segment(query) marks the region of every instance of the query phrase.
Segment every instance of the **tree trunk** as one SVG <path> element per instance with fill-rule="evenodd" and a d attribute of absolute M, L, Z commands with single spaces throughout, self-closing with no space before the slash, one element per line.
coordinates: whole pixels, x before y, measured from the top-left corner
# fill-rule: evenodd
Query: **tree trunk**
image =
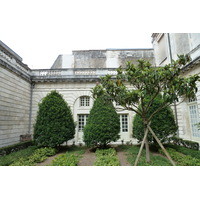
<path fill-rule="evenodd" d="M 158 138 L 149 125 L 147 125 L 147 129 L 151 132 L 153 136 L 156 140 L 160 146 L 167 157 L 174 167 L 175 165 L 175 164 L 166 150 Z"/>

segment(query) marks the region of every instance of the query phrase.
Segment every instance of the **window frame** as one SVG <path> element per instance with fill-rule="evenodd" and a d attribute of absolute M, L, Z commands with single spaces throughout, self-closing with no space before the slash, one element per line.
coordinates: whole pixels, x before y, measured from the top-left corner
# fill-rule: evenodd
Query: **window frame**
<path fill-rule="evenodd" d="M 79 106 L 82 107 L 89 107 L 90 105 L 90 97 L 88 96 L 82 96 L 81 98 L 80 96 L 80 101 Z"/>
<path fill-rule="evenodd" d="M 129 131 L 129 115 L 127 114 L 120 114 L 120 132 L 123 133 L 128 133 Z"/>
<path fill-rule="evenodd" d="M 197 98 L 196 97 L 193 99 L 188 99 L 188 111 L 190 123 L 191 136 L 196 138 L 200 138 L 200 130 L 198 130 L 197 125 L 200 121 L 199 116 L 199 111 L 197 102 Z"/>
<path fill-rule="evenodd" d="M 89 114 L 78 114 L 78 127 L 77 125 L 78 129 L 78 132 L 83 132 L 83 130 L 87 122 Z"/>

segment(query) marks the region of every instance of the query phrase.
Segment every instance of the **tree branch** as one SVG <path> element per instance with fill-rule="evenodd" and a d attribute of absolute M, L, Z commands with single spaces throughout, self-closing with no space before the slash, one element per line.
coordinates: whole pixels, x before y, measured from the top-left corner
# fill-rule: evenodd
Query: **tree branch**
<path fill-rule="evenodd" d="M 170 105 L 170 103 L 165 103 L 167 104 L 162 104 L 164 105 L 160 107 L 152 113 L 148 120 L 148 122 L 151 121 L 152 117 L 161 110 L 166 107 Z"/>

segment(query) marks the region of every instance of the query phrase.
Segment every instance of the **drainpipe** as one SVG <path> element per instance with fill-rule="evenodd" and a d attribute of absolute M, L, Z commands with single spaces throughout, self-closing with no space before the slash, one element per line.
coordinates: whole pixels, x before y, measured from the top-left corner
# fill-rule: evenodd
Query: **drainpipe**
<path fill-rule="evenodd" d="M 169 32 L 168 34 L 167 32 L 168 42 L 169 53 L 170 59 L 170 63 L 172 63 L 172 59 L 171 44 Z M 178 121 L 177 110 L 177 106 L 175 100 L 174 102 L 174 106 L 175 116 L 175 120 L 178 127 Z M 177 136 L 179 136 L 179 128 L 177 131 Z"/>
<path fill-rule="evenodd" d="M 29 116 L 29 134 L 31 134 L 31 127 L 32 113 L 32 101 L 33 91 L 35 84 L 33 83 L 31 83 L 31 87 L 30 90 L 31 88 L 30 93 L 30 103 Z"/>

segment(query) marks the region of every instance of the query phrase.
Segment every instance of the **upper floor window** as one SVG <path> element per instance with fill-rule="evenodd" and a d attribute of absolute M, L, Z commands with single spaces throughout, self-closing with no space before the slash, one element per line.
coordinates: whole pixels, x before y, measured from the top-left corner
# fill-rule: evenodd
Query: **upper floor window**
<path fill-rule="evenodd" d="M 90 97 L 86 96 L 82 96 L 84 97 L 80 97 L 80 105 L 81 107 L 86 106 L 90 106 Z"/>

